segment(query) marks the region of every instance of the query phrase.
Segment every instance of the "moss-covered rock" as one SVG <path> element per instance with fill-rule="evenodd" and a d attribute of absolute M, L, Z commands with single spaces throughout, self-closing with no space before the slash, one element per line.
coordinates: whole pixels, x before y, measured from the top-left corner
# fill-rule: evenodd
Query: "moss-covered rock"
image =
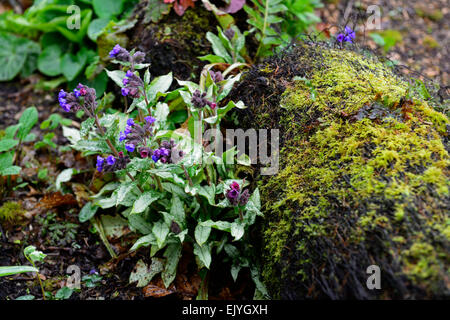
<path fill-rule="evenodd" d="M 217 25 L 214 15 L 199 5 L 194 8 L 190 8 L 180 17 L 172 9 L 168 15 L 164 15 L 161 21 L 155 23 L 146 20 L 146 12 L 148 9 L 148 1 L 142 1 L 137 8 L 135 14 L 135 18 L 139 20 L 136 25 L 129 34 L 131 42 L 129 48 L 135 48 L 146 53 L 146 58 L 151 64 L 150 70 L 153 76 L 166 74 L 172 71 L 177 78 L 185 80 L 194 77 L 199 74 L 205 62 L 198 59 L 198 57 L 211 53 L 210 44 L 206 38 L 206 32 L 211 31 L 216 32 L 215 26 Z"/>
<path fill-rule="evenodd" d="M 449 119 L 418 99 L 407 100 L 408 83 L 397 75 L 383 62 L 365 52 L 357 52 L 315 44 L 302 44 L 281 56 L 276 57 L 250 71 L 233 93 L 234 97 L 242 99 L 249 107 L 248 114 L 242 116 L 243 122 L 258 128 L 280 128 L 280 169 L 279 174 L 260 180 L 266 219 L 263 231 L 264 280 L 274 298 L 291 299 L 316 298 L 450 298 L 449 277 L 450 243 L 449 150 L 448 145 Z M 366 268 L 371 265 L 378 265 L 381 270 L 381 290 L 368 290 Z"/>

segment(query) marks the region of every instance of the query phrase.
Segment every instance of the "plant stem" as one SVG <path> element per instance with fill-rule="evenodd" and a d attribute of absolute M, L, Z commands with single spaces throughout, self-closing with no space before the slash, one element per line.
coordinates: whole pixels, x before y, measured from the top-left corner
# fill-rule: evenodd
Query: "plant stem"
<path fill-rule="evenodd" d="M 112 248 L 107 238 L 105 233 L 101 222 L 98 217 L 94 217 L 91 221 L 92 222 L 99 233 L 100 237 L 106 248 L 109 253 L 113 259 L 117 258 L 117 256 L 113 249 Z"/>
<path fill-rule="evenodd" d="M 38 279 L 41 289 L 43 297 L 43 300 L 46 300 L 45 295 L 45 291 L 41 280 L 39 275 L 40 275 L 38 271 L 36 274 L 36 275 Z M 27 258 L 29 257 L 26 257 L 28 261 L 30 261 L 33 267 L 37 269 L 34 262 L 30 259 Z"/>

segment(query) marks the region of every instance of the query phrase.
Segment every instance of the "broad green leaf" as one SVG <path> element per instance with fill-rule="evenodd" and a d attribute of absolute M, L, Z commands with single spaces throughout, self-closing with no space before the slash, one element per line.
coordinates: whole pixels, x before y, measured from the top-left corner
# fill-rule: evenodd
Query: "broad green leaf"
<path fill-rule="evenodd" d="M 0 152 L 8 151 L 9 150 L 16 146 L 18 143 L 18 141 L 13 139 L 2 139 L 4 140 L 0 140 Z"/>
<path fill-rule="evenodd" d="M 105 69 L 106 72 L 109 78 L 111 78 L 119 87 L 123 87 L 123 82 L 122 82 L 125 76 L 125 72 L 120 70 L 108 71 L 110 70 Z"/>
<path fill-rule="evenodd" d="M 166 122 L 168 116 L 170 111 L 169 110 L 169 106 L 165 103 L 158 102 L 155 109 L 154 116 L 159 124 L 161 125 L 162 123 Z"/>
<path fill-rule="evenodd" d="M 130 250 L 130 252 L 131 252 L 135 251 L 141 247 L 147 247 L 150 245 L 157 245 L 155 236 L 151 233 L 138 239 L 134 244 Z"/>
<path fill-rule="evenodd" d="M 107 0 L 93 0 L 92 3 L 95 12 L 98 17 L 103 18 L 107 18 L 109 19 L 120 14 L 122 12 L 123 8 L 124 0 L 113 0 L 115 1 Z"/>
<path fill-rule="evenodd" d="M 75 175 L 76 171 L 76 170 L 72 168 L 68 168 L 70 169 L 66 169 L 61 172 L 56 179 L 55 185 L 57 190 L 61 190 L 61 183 L 70 181 L 74 173 Z"/>
<path fill-rule="evenodd" d="M 211 227 L 198 224 L 195 229 L 195 239 L 199 246 L 202 246 L 208 239 L 211 232 Z"/>
<path fill-rule="evenodd" d="M 147 89 L 147 94 L 149 101 L 153 101 L 157 96 L 157 93 L 165 93 L 170 87 L 173 81 L 172 72 L 169 73 L 169 74 L 157 77 L 151 81 L 151 82 Z"/>
<path fill-rule="evenodd" d="M 164 271 L 162 273 L 161 277 L 163 281 L 166 288 L 168 288 L 175 278 L 178 264 L 179 260 L 181 256 L 181 250 L 182 248 L 181 243 L 172 243 L 174 244 L 169 244 L 167 248 L 164 253 L 164 257 L 166 258 L 166 263 Z"/>
<path fill-rule="evenodd" d="M 131 192 L 135 187 L 135 183 L 133 182 L 129 182 L 121 185 L 117 191 L 117 195 L 116 204 L 117 205 L 121 204 L 125 199 Z"/>
<path fill-rule="evenodd" d="M 156 258 L 152 258 L 152 262 L 150 267 L 141 260 L 138 261 L 134 269 L 131 273 L 129 279 L 129 283 L 138 282 L 136 286 L 139 287 L 143 287 L 147 285 L 153 278 L 156 275 L 164 270 L 164 266 L 163 259 Z"/>
<path fill-rule="evenodd" d="M 244 226 L 242 224 L 235 222 L 234 221 L 231 225 L 231 234 L 234 238 L 235 241 L 241 239 L 245 232 Z"/>
<path fill-rule="evenodd" d="M 12 175 L 18 175 L 20 173 L 21 169 L 21 167 L 17 166 L 10 166 L 0 171 L 1 175 L 5 176 Z"/>
<path fill-rule="evenodd" d="M 5 153 L 0 153 L 0 172 L 7 168 L 11 167 L 13 164 L 13 153 L 11 152 L 3 152 Z"/>
<path fill-rule="evenodd" d="M 89 220 L 94 216 L 98 209 L 98 206 L 94 206 L 91 202 L 87 202 L 83 207 L 80 212 L 79 215 L 79 221 L 83 223 Z"/>
<path fill-rule="evenodd" d="M 71 53 L 67 53 L 62 57 L 61 62 L 61 70 L 64 76 L 71 82 L 77 75 L 81 73 L 87 61 L 87 49 L 82 49 L 75 55 Z"/>
<path fill-rule="evenodd" d="M 152 229 L 152 232 L 155 237 L 157 242 L 158 248 L 162 248 L 164 245 L 166 241 L 167 236 L 169 233 L 169 227 L 162 221 L 157 221 L 154 225 Z"/>
<path fill-rule="evenodd" d="M 0 81 L 7 81 L 11 80 L 21 71 L 25 64 L 29 53 L 35 53 L 37 44 L 27 39 L 23 38 L 19 38 L 13 35 L 2 32 L 0 32 Z"/>
<path fill-rule="evenodd" d="M 70 298 L 74 290 L 66 286 L 64 286 L 64 287 L 58 290 L 55 295 L 55 298 L 59 300 L 65 300 Z"/>
<path fill-rule="evenodd" d="M 133 206 L 131 213 L 140 213 L 144 211 L 146 209 L 155 201 L 160 198 L 161 194 L 153 190 L 149 190 L 151 191 L 147 191 L 140 195 L 134 203 Z"/>
<path fill-rule="evenodd" d="M 32 261 L 33 263 L 37 261 L 42 262 L 45 258 L 46 256 L 47 255 L 42 252 L 35 249 L 37 248 L 31 245 L 24 249 L 24 255 L 27 259 Z"/>
<path fill-rule="evenodd" d="M 98 18 L 93 20 L 92 20 L 89 25 L 87 33 L 89 38 L 93 41 L 95 42 L 100 35 L 102 34 L 103 30 L 108 24 L 110 20 L 109 18 Z"/>
<path fill-rule="evenodd" d="M 24 111 L 19 120 L 19 122 L 20 126 L 17 135 L 18 140 L 23 140 L 29 133 L 32 128 L 36 123 L 38 120 L 38 112 L 36 108 L 34 107 L 29 107 Z"/>
<path fill-rule="evenodd" d="M 199 223 L 200 225 L 210 227 L 223 231 L 230 232 L 231 230 L 231 223 L 226 221 L 218 221 L 206 220 L 208 221 L 200 222 Z"/>
<path fill-rule="evenodd" d="M 61 68 L 61 59 L 62 55 L 61 48 L 56 44 L 45 48 L 39 56 L 38 61 L 38 67 L 39 71 L 48 76 L 56 76 L 62 73 Z"/>
<path fill-rule="evenodd" d="M 185 217 L 184 204 L 176 194 L 174 194 L 172 198 L 171 205 L 170 214 L 174 221 L 178 223 L 182 228 L 185 224 Z"/>
<path fill-rule="evenodd" d="M 232 57 L 231 57 L 226 49 L 222 43 L 219 37 L 218 37 L 214 34 L 213 33 L 208 31 L 206 35 L 207 40 L 212 44 L 212 48 L 215 54 L 216 55 L 223 58 L 227 63 L 233 63 Z"/>
<path fill-rule="evenodd" d="M 196 242 L 194 245 L 194 253 L 198 258 L 200 263 L 198 268 L 202 268 L 204 266 L 209 269 L 212 260 L 211 253 L 211 246 L 206 244 L 202 245 L 204 246 L 199 246 Z"/>

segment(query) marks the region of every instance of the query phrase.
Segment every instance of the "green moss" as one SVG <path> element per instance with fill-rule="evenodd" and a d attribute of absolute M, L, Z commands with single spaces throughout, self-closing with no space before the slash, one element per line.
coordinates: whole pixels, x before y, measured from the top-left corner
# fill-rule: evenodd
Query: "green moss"
<path fill-rule="evenodd" d="M 431 49 L 437 48 L 440 47 L 440 46 L 436 39 L 429 35 L 426 35 L 423 39 L 423 44 L 427 47 Z"/>
<path fill-rule="evenodd" d="M 317 283 L 325 283 L 330 287 L 335 286 L 336 295 L 347 291 L 353 280 L 338 278 L 357 265 L 362 269 L 375 262 L 393 270 L 430 294 L 442 295 L 444 274 L 448 267 L 448 246 L 449 174 L 450 158 L 443 141 L 449 121 L 446 116 L 432 109 L 424 102 L 418 100 L 404 104 L 402 100 L 406 94 L 408 85 L 379 60 L 348 51 L 305 46 L 298 57 L 298 65 L 304 65 L 309 72 L 307 77 L 316 91 L 316 98 L 312 100 L 310 88 L 302 81 L 293 81 L 284 92 L 276 116 L 280 118 L 281 135 L 284 139 L 281 154 L 281 168 L 279 174 L 266 180 L 262 186 L 262 196 L 268 221 L 265 228 L 265 263 L 263 276 L 275 297 L 291 296 L 293 288 L 297 288 L 296 297 L 302 298 L 317 290 Z M 263 127 L 272 126 L 266 116 L 257 116 Z M 253 107 L 262 114 L 266 114 L 267 105 Z M 286 293 L 282 284 L 288 282 L 291 292 Z M 395 297 L 397 293 L 395 286 L 387 296 Z M 355 278 L 365 281 L 362 271 Z"/>
<path fill-rule="evenodd" d="M 11 202 L 5 202 L 0 208 L 0 222 L 3 226 L 7 227 L 14 226 L 21 223 L 23 220 L 25 211 L 24 211 L 19 203 L 10 201 Z"/>

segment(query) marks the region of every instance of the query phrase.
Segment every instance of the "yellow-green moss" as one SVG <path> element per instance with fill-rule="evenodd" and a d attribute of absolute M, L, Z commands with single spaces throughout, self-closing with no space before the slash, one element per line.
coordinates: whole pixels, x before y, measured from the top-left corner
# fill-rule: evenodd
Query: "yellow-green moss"
<path fill-rule="evenodd" d="M 264 232 L 266 257 L 263 275 L 273 294 L 283 296 L 280 282 L 290 281 L 302 287 L 302 282 L 311 284 L 318 279 L 324 265 L 357 256 L 356 248 L 364 247 L 367 252 L 375 251 L 384 256 L 372 256 L 363 252 L 360 264 L 370 263 L 370 259 L 385 259 L 392 260 L 397 272 L 407 277 L 409 281 L 429 292 L 439 289 L 441 294 L 448 263 L 449 175 L 450 158 L 443 141 L 450 122 L 446 116 L 432 109 L 424 101 L 404 101 L 409 85 L 397 76 L 384 64 L 373 58 L 364 57 L 354 52 L 339 49 L 309 48 L 306 52 L 322 50 L 320 63 L 305 60 L 313 55 L 299 56 L 299 62 L 312 66 L 308 79 L 317 94 L 313 100 L 310 87 L 303 81 L 294 81 L 284 93 L 280 103 L 282 109 L 281 134 L 285 139 L 281 153 L 281 167 L 279 173 L 263 183 L 262 192 L 268 222 Z M 261 121 L 268 116 L 264 113 L 256 118 Z M 313 244 L 325 246 L 323 252 Z M 326 248 L 333 242 L 335 249 Z M 381 240 L 372 240 L 376 234 Z M 361 270 L 368 266 L 361 265 Z"/>
<path fill-rule="evenodd" d="M 21 223 L 23 220 L 25 211 L 24 211 L 19 203 L 10 201 L 11 202 L 5 202 L 0 208 L 0 222 L 3 226 L 7 227 L 14 226 Z"/>

